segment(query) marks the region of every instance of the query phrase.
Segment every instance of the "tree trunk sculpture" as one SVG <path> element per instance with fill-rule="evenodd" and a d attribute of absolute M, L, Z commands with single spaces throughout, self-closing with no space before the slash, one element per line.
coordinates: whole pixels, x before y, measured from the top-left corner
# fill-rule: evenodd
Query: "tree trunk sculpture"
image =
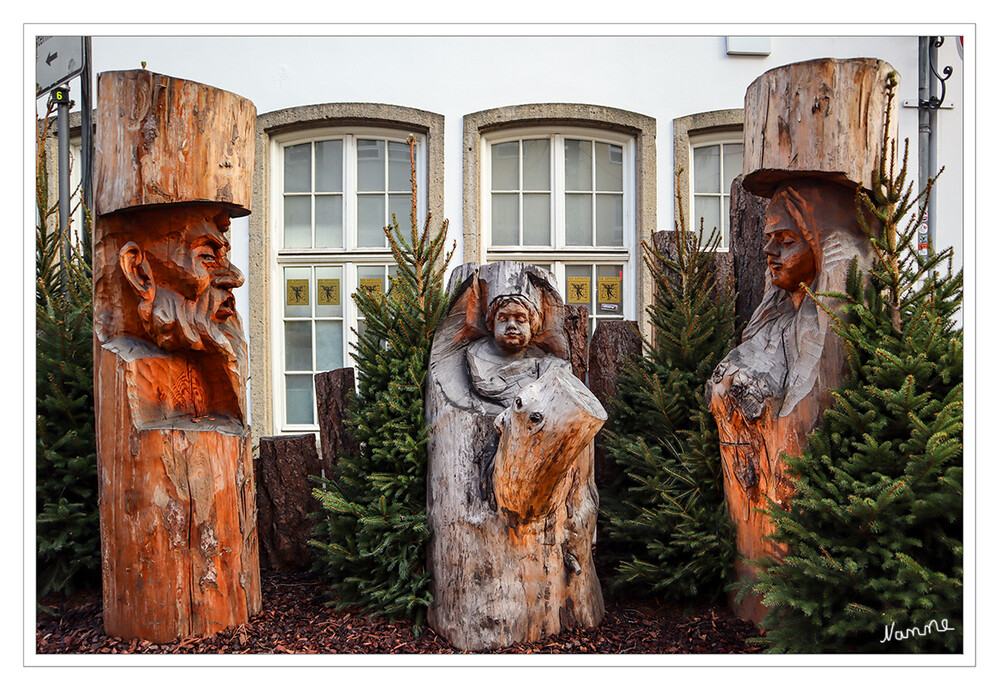
<path fill-rule="evenodd" d="M 449 315 L 434 336 L 427 392 L 427 419 L 429 427 L 428 520 L 433 534 L 428 552 L 433 598 L 428 617 L 432 627 L 459 649 L 482 650 L 535 640 L 570 627 L 598 625 L 603 615 L 603 600 L 590 552 L 596 525 L 597 495 L 593 473 L 593 438 L 607 417 L 599 402 L 572 373 L 563 323 L 563 305 L 549 272 L 513 261 L 481 266 L 469 263 L 456 269 L 451 285 L 461 285 Z"/>
<path fill-rule="evenodd" d="M 767 72 L 751 85 L 746 96 L 744 188 L 768 199 L 763 234 L 763 252 L 768 268 L 763 298 L 744 329 L 742 342 L 719 364 L 705 390 L 719 428 L 727 508 L 736 527 L 737 575 L 742 579 L 756 579 L 750 560 L 766 556 L 783 557 L 784 547 L 765 538 L 774 528 L 761 512 L 771 500 L 785 507 L 793 493 L 786 476 L 782 455 L 798 455 L 831 400 L 830 390 L 840 386 L 847 367 L 841 339 L 832 330 L 830 315 L 805 293 L 844 292 L 848 271 L 854 259 L 862 273 L 871 265 L 871 248 L 857 218 L 856 197 L 877 165 L 886 104 L 884 88 L 891 66 L 871 59 L 842 60 L 824 59 L 784 66 Z M 737 614 L 758 624 L 767 610 L 758 597 L 750 596 L 732 604 Z M 827 308 L 838 309 L 832 298 L 818 297 Z"/>
<path fill-rule="evenodd" d="M 95 377 L 105 631 L 110 636 L 164 642 L 187 636 L 205 636 L 245 621 L 261 609 L 253 471 L 245 412 L 246 344 L 231 292 L 244 278 L 228 259 L 229 217 L 248 214 L 256 112 L 249 100 L 205 85 L 139 70 L 99 75 L 94 265 Z"/>

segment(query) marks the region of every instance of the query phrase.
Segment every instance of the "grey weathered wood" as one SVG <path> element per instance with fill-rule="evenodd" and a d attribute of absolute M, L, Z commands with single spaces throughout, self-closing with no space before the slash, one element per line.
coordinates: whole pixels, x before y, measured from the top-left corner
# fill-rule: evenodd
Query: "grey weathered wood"
<path fill-rule="evenodd" d="M 642 341 L 635 322 L 615 320 L 601 320 L 597 325 L 592 336 L 589 351 L 589 388 L 604 407 L 608 408 L 611 400 L 616 397 L 618 380 L 622 369 L 629 359 L 641 355 Z M 613 463 L 607 456 L 603 443 L 606 433 L 613 430 L 612 422 L 608 423 L 595 438 L 595 470 L 597 487 L 604 487 L 615 477 L 615 469 Z"/>
<path fill-rule="evenodd" d="M 588 344 L 589 336 L 588 305 L 574 305 L 566 304 L 564 308 L 564 330 L 568 343 L 570 361 L 574 375 L 582 381 L 587 381 L 588 365 Z"/>
<path fill-rule="evenodd" d="M 335 370 L 317 373 L 314 377 L 320 434 L 322 468 L 327 477 L 332 476 L 332 471 L 339 458 L 346 456 L 357 457 L 357 446 L 346 423 L 346 413 L 349 397 L 355 392 L 355 375 L 352 366 Z"/>
<path fill-rule="evenodd" d="M 260 439 L 260 456 L 257 463 L 258 536 L 260 547 L 261 565 L 277 570 L 306 569 L 312 562 L 312 552 L 307 544 L 313 525 L 308 515 L 319 510 L 319 504 L 311 494 L 315 484 L 309 478 L 320 474 L 320 463 L 313 434 L 264 437 Z"/>
<path fill-rule="evenodd" d="M 514 261 L 484 266 L 464 265 L 455 270 L 452 280 L 463 287 L 434 337 L 428 380 L 426 413 L 430 431 L 428 446 L 428 520 L 432 533 L 428 553 L 433 599 L 427 615 L 430 626 L 460 649 L 492 649 L 553 634 L 564 628 L 597 625 L 603 616 L 603 603 L 590 548 L 596 525 L 597 494 L 593 478 L 592 421 L 578 423 L 595 411 L 584 403 L 574 413 L 556 411 L 561 403 L 584 400 L 591 395 L 572 373 L 562 305 L 550 273 Z M 468 344 L 491 335 L 483 314 L 494 298 L 503 294 L 529 295 L 544 316 L 530 350 L 540 380 L 513 394 L 512 410 L 497 400 L 510 394 L 497 391 L 495 399 L 480 395 L 470 379 L 469 362 L 488 363 L 488 358 L 468 355 Z M 541 427 L 540 445 L 548 447 L 547 426 L 562 427 L 566 453 L 524 453 L 527 439 Z M 551 455 L 555 466 L 546 466 L 542 459 Z M 489 382 L 489 374 L 481 374 L 479 386 Z M 544 386 L 548 379 L 557 379 L 558 386 Z"/>

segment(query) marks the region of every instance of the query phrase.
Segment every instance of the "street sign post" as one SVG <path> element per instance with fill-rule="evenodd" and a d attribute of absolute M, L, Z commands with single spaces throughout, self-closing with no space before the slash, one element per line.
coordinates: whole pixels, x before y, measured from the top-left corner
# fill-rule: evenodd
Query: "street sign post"
<path fill-rule="evenodd" d="M 37 36 L 36 41 L 36 99 L 58 86 L 65 84 L 84 70 L 84 37 L 76 36 Z"/>

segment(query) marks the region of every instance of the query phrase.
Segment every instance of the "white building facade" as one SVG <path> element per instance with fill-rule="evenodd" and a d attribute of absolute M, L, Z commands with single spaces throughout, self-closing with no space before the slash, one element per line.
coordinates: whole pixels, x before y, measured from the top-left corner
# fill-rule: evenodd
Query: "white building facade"
<path fill-rule="evenodd" d="M 763 72 L 784 64 L 821 57 L 874 57 L 890 63 L 900 74 L 900 137 L 910 139 L 909 179 L 916 180 L 918 125 L 918 103 L 918 35 L 898 36 L 479 36 L 93 37 L 93 73 L 140 68 L 208 84 L 242 95 L 256 104 L 258 118 L 252 215 L 233 222 L 234 258 L 248 278 L 237 297 L 251 349 L 251 422 L 255 437 L 317 430 L 312 377 L 317 372 L 351 365 L 351 332 L 364 327 L 349 296 L 358 288 L 385 290 L 394 268 L 381 229 L 395 213 L 405 228 L 410 206 L 409 135 L 415 138 L 420 218 L 449 219 L 449 237 L 458 244 L 452 264 L 518 259 L 550 267 L 567 302 L 588 305 L 592 319 L 640 320 L 652 297 L 639 246 L 654 230 L 673 229 L 677 193 L 692 216 L 723 230 L 722 251 L 727 251 L 728 192 L 732 179 L 742 172 L 742 106 L 746 87 Z M 963 43 L 957 36 L 947 36 L 939 50 L 939 67 L 952 66 L 935 133 L 938 164 L 947 167 L 936 188 L 935 247 L 954 247 L 956 266 L 963 265 L 965 96 Z"/>

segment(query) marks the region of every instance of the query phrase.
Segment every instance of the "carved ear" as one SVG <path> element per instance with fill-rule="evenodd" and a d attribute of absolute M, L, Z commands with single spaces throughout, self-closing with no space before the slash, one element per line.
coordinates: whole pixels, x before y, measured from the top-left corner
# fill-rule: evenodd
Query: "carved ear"
<path fill-rule="evenodd" d="M 119 262 L 127 281 L 145 301 L 151 299 L 155 293 L 155 284 L 147 261 L 142 250 L 134 241 L 129 241 L 119 252 Z"/>

